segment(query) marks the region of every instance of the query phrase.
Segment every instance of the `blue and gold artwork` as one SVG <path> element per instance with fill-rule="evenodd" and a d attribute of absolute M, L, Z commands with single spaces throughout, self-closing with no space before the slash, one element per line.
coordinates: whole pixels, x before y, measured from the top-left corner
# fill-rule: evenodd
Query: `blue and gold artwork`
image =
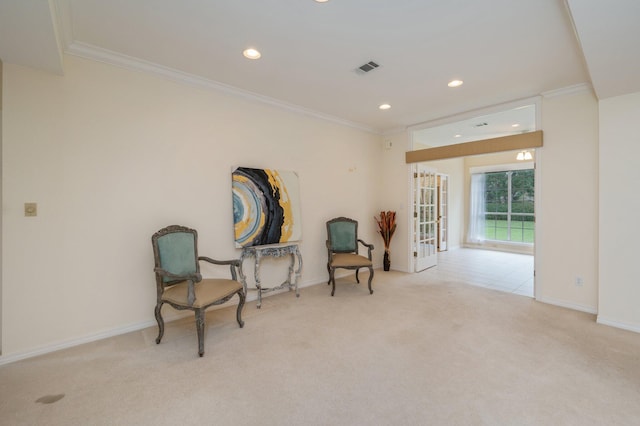
<path fill-rule="evenodd" d="M 300 241 L 301 237 L 301 227 L 298 177 L 295 172 L 269 169 L 260 169 L 240 167 L 233 171 L 232 176 L 233 211 L 236 246 L 245 247 Z"/>

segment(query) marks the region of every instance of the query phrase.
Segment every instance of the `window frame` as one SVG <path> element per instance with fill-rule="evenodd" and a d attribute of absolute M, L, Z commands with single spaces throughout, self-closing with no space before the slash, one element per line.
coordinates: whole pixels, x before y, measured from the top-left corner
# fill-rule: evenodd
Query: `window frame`
<path fill-rule="evenodd" d="M 524 170 L 532 170 L 534 174 L 534 212 L 530 214 L 526 213 L 512 213 L 511 184 L 509 181 L 509 196 L 507 212 L 488 212 L 485 206 L 484 216 L 491 214 L 504 214 L 507 219 L 507 228 L 508 238 L 511 238 L 511 216 L 533 216 L 534 229 L 533 229 L 535 241 L 535 225 L 536 221 L 535 206 L 536 191 L 535 188 L 535 162 L 527 162 L 525 163 L 513 163 L 485 166 L 478 166 L 469 168 L 469 175 L 478 174 L 497 173 Z M 487 238 L 485 230 L 485 241 L 492 243 L 509 244 L 517 244 L 533 246 L 535 242 L 515 241 L 510 239 L 506 240 L 494 239 Z"/>

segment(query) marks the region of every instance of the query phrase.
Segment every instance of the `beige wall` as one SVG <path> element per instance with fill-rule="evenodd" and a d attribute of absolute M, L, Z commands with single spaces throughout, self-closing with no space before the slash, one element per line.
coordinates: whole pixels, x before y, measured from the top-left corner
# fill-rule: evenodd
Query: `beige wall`
<path fill-rule="evenodd" d="M 3 200 L 2 191 L 2 174 L 3 176 L 2 167 L 2 156 L 3 148 L 2 137 L 3 133 L 2 128 L 3 117 L 2 108 L 3 98 L 2 94 L 3 82 L 3 62 L 0 60 L 0 200 Z M 2 274 L 0 274 L 0 355 L 2 355 L 2 316 L 3 318 L 2 311 Z M 0 272 L 2 269 L 3 261 L 1 240 L 3 240 L 2 231 L 3 215 L 0 215 Z M 4 203 L 2 201 L 1 207 Z"/>
<path fill-rule="evenodd" d="M 381 144 L 382 154 L 382 163 L 380 174 L 382 178 L 376 212 L 391 210 L 396 211 L 397 229 L 392 239 L 390 249 L 391 269 L 406 272 L 410 270 L 409 257 L 410 247 L 407 236 L 410 231 L 408 218 L 411 213 L 411 204 L 407 196 L 407 184 L 409 180 L 409 168 L 404 162 L 405 153 L 408 149 L 408 140 L 407 133 L 403 131 L 392 135 L 388 135 L 383 138 L 384 142 L 392 143 L 389 149 L 385 143 Z M 383 248 L 382 240 L 380 236 L 373 242 L 376 247 Z M 378 256 L 382 257 L 384 253 L 378 250 Z"/>
<path fill-rule="evenodd" d="M 638 191 L 640 180 L 640 138 L 637 125 L 640 120 L 640 93 L 602 100 L 599 105 L 600 121 L 600 198 L 599 247 L 600 253 L 598 322 L 607 324 L 640 332 L 640 282 L 637 265 L 639 256 L 640 227 L 637 223 L 640 206 L 640 198 Z"/>
<path fill-rule="evenodd" d="M 583 91 L 564 95 L 544 97 L 542 103 L 542 128 L 544 132 L 544 147 L 536 152 L 537 159 L 536 216 L 536 297 L 542 301 L 589 312 L 597 313 L 598 299 L 598 106 L 595 96 L 591 92 Z M 582 286 L 576 286 L 576 277 L 582 278 Z"/>
<path fill-rule="evenodd" d="M 155 287 L 150 236 L 160 228 L 177 222 L 199 230 L 201 254 L 219 258 L 239 257 L 239 251 L 234 248 L 230 174 L 233 166 L 263 167 L 297 171 L 300 178 L 303 237 L 301 249 L 304 259 L 303 286 L 326 281 L 325 221 L 340 214 L 360 220 L 360 237 L 382 247 L 372 217 L 387 204 L 380 202 L 382 136 L 229 95 L 67 55 L 64 77 L 9 64 L 4 66 L 3 191 L 3 250 L 4 254 L 2 320 L 3 355 L 17 357 L 154 324 Z M 262 282 L 282 281 L 286 267 L 267 270 Z M 38 202 L 38 217 L 23 217 L 23 202 Z"/>

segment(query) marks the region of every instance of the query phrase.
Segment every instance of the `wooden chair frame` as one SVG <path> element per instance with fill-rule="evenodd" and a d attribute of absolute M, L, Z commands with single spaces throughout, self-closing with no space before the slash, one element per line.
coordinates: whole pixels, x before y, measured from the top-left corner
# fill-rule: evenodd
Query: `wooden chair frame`
<path fill-rule="evenodd" d="M 239 260 L 217 260 L 203 256 L 198 256 L 197 245 L 197 231 L 180 225 L 171 225 L 160 230 L 152 236 L 152 241 L 154 256 L 157 293 L 157 301 L 155 309 L 155 317 L 158 323 L 159 333 L 155 343 L 159 344 L 164 334 L 164 322 L 161 311 L 162 306 L 166 303 L 178 310 L 192 310 L 195 314 L 198 342 L 198 354 L 202 357 L 204 353 L 204 342 L 205 312 L 207 308 L 225 303 L 237 294 L 240 300 L 237 307 L 236 319 L 241 329 L 245 325 L 241 316 L 246 297 L 242 284 L 238 282 L 237 290 L 232 287 L 232 291 L 224 294 L 218 299 L 199 305 L 193 306 L 196 301 L 197 292 L 195 287 L 198 282 L 202 285 L 214 285 L 223 281 L 238 281 L 238 272 L 241 265 Z M 193 236 L 194 250 L 194 272 L 189 274 L 176 274 L 163 269 L 158 240 L 164 236 L 176 233 L 186 233 Z M 209 279 L 203 279 L 200 273 L 200 260 L 212 264 L 229 266 L 231 274 L 231 280 Z M 164 297 L 166 289 L 187 282 L 187 298 L 186 303 L 177 303 Z"/>
<path fill-rule="evenodd" d="M 359 238 L 357 233 L 358 221 L 345 217 L 337 217 L 326 222 L 327 232 L 327 239 L 326 243 L 328 255 L 327 267 L 329 274 L 329 279 L 328 284 L 332 284 L 332 289 L 331 296 L 335 295 L 335 269 L 341 269 L 355 270 L 355 275 L 357 283 L 359 283 L 358 271 L 362 268 L 369 269 L 368 287 L 370 294 L 373 294 L 372 283 L 374 272 L 372 262 L 372 251 L 374 248 L 373 244 L 369 244 Z M 354 225 L 354 240 L 352 246 L 344 249 L 337 248 L 333 245 L 331 228 L 333 224 L 342 222 Z M 336 255 L 351 254 L 357 255 L 349 257 L 355 261 L 350 264 L 342 262 L 335 262 Z M 360 255 L 358 249 L 360 244 L 367 249 L 367 257 Z"/>

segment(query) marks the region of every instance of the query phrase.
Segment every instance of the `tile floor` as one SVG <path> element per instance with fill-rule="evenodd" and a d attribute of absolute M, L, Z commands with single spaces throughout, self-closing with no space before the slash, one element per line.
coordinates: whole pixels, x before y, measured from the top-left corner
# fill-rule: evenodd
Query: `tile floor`
<path fill-rule="evenodd" d="M 534 297 L 534 256 L 530 255 L 501 252 L 490 250 L 460 248 L 438 253 L 438 265 L 419 274 L 433 275 L 441 279 L 449 279 L 462 281 L 475 285 L 530 297 Z"/>

